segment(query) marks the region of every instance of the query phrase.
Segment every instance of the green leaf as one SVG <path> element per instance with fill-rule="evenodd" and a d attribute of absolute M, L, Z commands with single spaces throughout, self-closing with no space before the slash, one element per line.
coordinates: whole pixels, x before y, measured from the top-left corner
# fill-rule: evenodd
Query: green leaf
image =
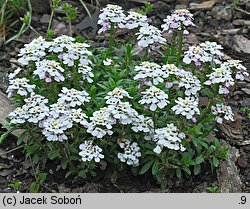
<path fill-rule="evenodd" d="M 113 172 L 111 176 L 111 181 L 113 184 L 116 183 L 118 176 L 118 174 L 116 170 L 114 171 Z"/>
<path fill-rule="evenodd" d="M 23 141 L 25 137 L 27 132 L 25 131 L 18 137 L 17 144 L 18 145 L 20 145 Z"/>
<path fill-rule="evenodd" d="M 158 173 L 160 166 L 160 164 L 158 160 L 156 160 L 153 165 L 152 168 L 152 174 L 155 175 Z"/>
<path fill-rule="evenodd" d="M 188 175 L 191 175 L 191 169 L 190 171 L 189 167 L 185 166 L 182 168 Z"/>
<path fill-rule="evenodd" d="M 58 157 L 59 154 L 58 153 L 56 150 L 50 150 L 48 153 L 48 158 L 51 160 L 56 159 L 54 158 Z"/>
<path fill-rule="evenodd" d="M 153 164 L 154 162 L 154 160 L 152 160 L 143 165 L 141 169 L 140 170 L 139 174 L 141 175 L 147 172 Z"/>
<path fill-rule="evenodd" d="M 74 173 L 70 170 L 66 173 L 65 178 L 67 178 Z"/>
<path fill-rule="evenodd" d="M 215 157 L 213 157 L 212 160 L 214 167 L 218 167 L 219 165 L 219 160 Z"/>
<path fill-rule="evenodd" d="M 202 156 L 198 156 L 195 160 L 195 164 L 202 164 L 200 163 L 204 162 L 204 158 Z"/>
<path fill-rule="evenodd" d="M 85 170 L 81 170 L 78 174 L 78 176 L 85 178 L 86 178 L 86 171 Z"/>
<path fill-rule="evenodd" d="M 13 132 L 13 131 L 17 129 L 15 128 L 13 128 L 9 130 L 1 135 L 0 140 L 0 144 L 7 138 L 9 134 Z"/>
<path fill-rule="evenodd" d="M 194 166 L 194 171 L 193 169 L 194 175 L 198 175 L 200 173 L 201 169 L 201 165 L 199 164 L 198 164 Z"/>
<path fill-rule="evenodd" d="M 181 170 L 182 169 L 178 168 L 176 170 L 176 176 L 180 179 L 182 175 Z"/>

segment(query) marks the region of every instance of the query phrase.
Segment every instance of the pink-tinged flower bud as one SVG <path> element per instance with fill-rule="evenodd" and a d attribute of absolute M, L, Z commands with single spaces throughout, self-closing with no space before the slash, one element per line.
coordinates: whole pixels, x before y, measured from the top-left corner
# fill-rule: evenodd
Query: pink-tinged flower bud
<path fill-rule="evenodd" d="M 173 86 L 173 82 L 166 82 L 165 85 L 166 88 L 171 88 Z"/>
<path fill-rule="evenodd" d="M 197 122 L 196 118 L 194 117 L 193 116 L 191 120 L 195 123 Z"/>

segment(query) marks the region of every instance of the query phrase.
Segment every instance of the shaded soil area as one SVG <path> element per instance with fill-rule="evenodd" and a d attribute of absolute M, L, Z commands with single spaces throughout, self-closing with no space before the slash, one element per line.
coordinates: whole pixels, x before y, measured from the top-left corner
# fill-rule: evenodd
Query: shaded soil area
<path fill-rule="evenodd" d="M 163 19 L 176 8 L 192 8 L 192 12 L 194 16 L 197 27 L 191 30 L 190 34 L 185 40 L 185 47 L 193 44 L 197 44 L 206 40 L 215 41 L 223 45 L 226 58 L 240 59 L 250 71 L 250 1 L 245 0 L 240 2 L 236 9 L 232 10 L 232 1 L 222 0 L 218 0 L 213 6 L 201 9 L 196 9 L 204 0 L 185 1 L 163 0 L 157 1 L 151 0 L 154 10 L 149 15 L 152 24 L 157 26 L 161 25 Z M 115 184 L 106 183 L 104 179 L 100 179 L 89 182 L 79 178 L 64 180 L 65 173 L 61 171 L 57 173 L 54 169 L 54 162 L 50 162 L 47 169 L 48 176 L 41 191 L 46 192 L 51 192 L 55 191 L 60 192 L 208 192 L 207 187 L 213 187 L 220 186 L 216 173 L 211 173 L 209 165 L 205 165 L 201 174 L 192 178 L 179 180 L 175 180 L 173 188 L 163 190 L 156 184 L 152 176 L 142 176 L 136 177 L 126 174 Z M 241 187 L 243 192 L 250 192 L 250 125 L 249 121 L 250 107 L 250 77 L 245 80 L 237 83 L 232 92 L 227 97 L 228 104 L 235 110 L 236 120 L 233 124 L 226 124 L 219 127 L 220 132 L 219 138 L 234 150 L 234 163 L 237 167 L 242 183 Z M 15 191 L 7 185 L 18 181 L 21 182 L 19 191 L 24 192 L 29 191 L 29 186 L 35 179 L 33 175 L 33 169 L 29 159 L 25 159 L 22 147 L 14 151 L 10 151 L 17 147 L 15 137 L 10 137 L 5 142 L 0 145 L 0 192 L 6 192 Z M 0 90 L 5 92 L 8 84 L 7 75 L 18 66 L 16 58 L 20 48 L 34 38 L 37 35 L 31 30 L 26 32 L 22 38 L 14 41 L 7 45 L 0 48 Z M 84 11 L 80 9 L 79 16 L 73 23 L 74 35 L 82 35 L 96 41 L 98 11 L 93 6 L 90 9 L 93 15 L 92 21 Z M 49 19 L 49 10 L 47 14 L 41 14 L 35 11 L 32 18 L 32 25 L 37 31 L 43 35 L 45 34 Z M 58 13 L 52 25 L 52 29 L 56 35 L 67 34 L 67 25 L 61 20 L 63 19 Z M 106 1 L 99 1 L 103 7 L 107 3 L 113 3 L 121 5 L 125 9 L 129 9 L 142 6 L 141 1 L 136 0 L 126 1 Z M 72 1 L 75 5 L 80 7 L 77 3 Z"/>

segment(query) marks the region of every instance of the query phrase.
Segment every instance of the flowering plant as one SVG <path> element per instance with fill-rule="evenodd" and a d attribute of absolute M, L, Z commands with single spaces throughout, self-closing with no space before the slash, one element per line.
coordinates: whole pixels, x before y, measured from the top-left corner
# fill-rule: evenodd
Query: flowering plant
<path fill-rule="evenodd" d="M 126 14 L 120 6 L 108 5 L 101 10 L 99 23 L 101 27 L 99 33 L 109 32 L 109 49 L 97 47 L 80 37 L 76 38 L 70 37 L 64 35 L 48 41 L 40 37 L 27 44 L 21 49 L 18 60 L 23 67 L 10 74 L 10 83 L 7 93 L 16 103 L 18 107 L 9 114 L 8 120 L 12 129 L 24 129 L 23 133 L 17 143 L 25 143 L 25 151 L 27 156 L 32 156 L 35 164 L 41 164 L 46 165 L 47 160 L 60 160 L 56 169 L 67 169 L 66 177 L 71 175 L 85 177 L 105 174 L 114 183 L 122 172 L 129 170 L 135 175 L 152 174 L 162 187 L 171 186 L 176 175 L 179 179 L 183 175 L 200 174 L 203 162 L 211 162 L 212 169 L 218 166 L 218 159 L 222 159 L 226 156 L 227 150 L 220 147 L 217 138 L 208 139 L 208 135 L 215 127 L 216 122 L 234 121 L 234 114 L 232 109 L 226 105 L 222 95 L 229 93 L 231 86 L 235 85 L 236 80 L 242 80 L 245 76 L 249 76 L 244 66 L 237 60 L 222 61 L 222 47 L 214 42 L 206 42 L 196 46 L 191 46 L 187 51 L 183 52 L 183 36 L 187 34 L 188 27 L 194 26 L 192 14 L 186 10 L 178 10 L 166 18 L 161 30 L 149 24 L 148 20 L 146 15 L 133 12 Z M 122 30 L 133 30 L 127 44 L 123 45 L 115 38 L 117 29 Z M 162 31 L 167 31 L 172 34 L 172 43 L 167 43 Z M 134 48 L 137 44 L 141 49 L 141 53 L 137 54 Z M 202 98 L 209 102 L 205 105 L 201 103 Z M 158 51 L 157 58 L 150 53 Z M 24 136 L 28 137 L 27 141 L 23 142 Z M 123 53 L 116 53 L 118 48 Z M 175 41 L 179 35 L 179 43 Z"/>

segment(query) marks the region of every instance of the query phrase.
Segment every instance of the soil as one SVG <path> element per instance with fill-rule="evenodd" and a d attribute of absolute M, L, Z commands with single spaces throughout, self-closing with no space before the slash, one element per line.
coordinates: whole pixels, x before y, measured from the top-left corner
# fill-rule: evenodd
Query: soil
<path fill-rule="evenodd" d="M 206 40 L 215 41 L 223 45 L 225 54 L 230 58 L 242 60 L 244 65 L 250 70 L 250 54 L 237 46 L 236 37 L 243 35 L 250 42 L 250 24 L 239 24 L 239 20 L 250 20 L 250 1 L 241 1 L 237 7 L 240 10 L 231 10 L 232 1 L 226 0 L 219 0 L 212 8 L 200 11 L 192 11 L 194 15 L 197 27 L 192 30 L 185 42 L 185 46 L 202 42 Z M 136 177 L 124 174 L 124 177 L 115 184 L 106 183 L 104 179 L 96 180 L 89 182 L 79 178 L 65 180 L 63 171 L 58 172 L 54 171 L 54 162 L 50 162 L 47 169 L 48 175 L 41 192 L 150 192 L 208 192 L 207 187 L 220 187 L 216 173 L 211 173 L 209 165 L 205 165 L 201 174 L 192 178 L 180 180 L 176 180 L 172 189 L 161 189 L 155 182 L 151 176 L 144 176 Z M 250 192 L 250 124 L 246 112 L 241 108 L 250 108 L 250 77 L 245 80 L 237 83 L 233 91 L 226 98 L 229 104 L 231 105 L 238 117 L 237 123 L 217 128 L 221 130 L 219 138 L 236 150 L 237 155 L 235 161 L 242 183 L 242 192 Z M 35 180 L 32 174 L 33 169 L 29 159 L 25 159 L 22 148 L 3 156 L 3 153 L 17 147 L 16 142 L 16 138 L 13 136 L 7 139 L 4 143 L 0 144 L 0 192 L 16 192 L 8 185 L 17 181 L 21 182 L 19 192 L 25 192 L 29 191 L 29 184 Z M 7 45 L 1 46 L 0 51 L 0 90 L 5 92 L 8 84 L 7 74 L 13 71 L 17 66 L 17 55 L 19 50 L 23 45 L 33 39 L 36 35 L 33 31 L 28 30 L 23 37 L 11 42 Z M 190 1 L 160 0 L 161 1 L 151 0 L 154 10 L 149 15 L 152 24 L 158 26 L 162 23 L 162 19 L 176 8 L 185 8 L 190 7 Z M 92 21 L 87 16 L 84 11 L 80 11 L 78 19 L 73 22 L 74 35 L 81 35 L 89 37 L 95 37 L 97 28 L 96 21 L 99 13 L 90 8 L 93 15 Z M 45 34 L 48 22 L 47 17 L 43 14 L 35 12 L 32 18 L 32 25 L 37 31 L 43 35 Z M 113 3 L 121 5 L 126 9 L 131 9 L 142 5 L 139 0 L 123 1 L 112 1 L 104 0 L 99 3 L 104 6 L 108 3 Z M 67 27 L 58 13 L 52 25 L 54 32 L 58 35 L 67 33 Z M 204 2 L 204 0 L 193 0 L 191 3 L 199 3 Z M 76 1 L 70 1 L 74 4 L 80 6 Z"/>

